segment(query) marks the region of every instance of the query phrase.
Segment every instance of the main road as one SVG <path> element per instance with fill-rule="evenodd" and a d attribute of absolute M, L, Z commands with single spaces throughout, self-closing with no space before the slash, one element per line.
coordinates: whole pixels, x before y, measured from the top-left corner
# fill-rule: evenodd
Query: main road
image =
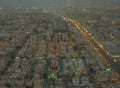
<path fill-rule="evenodd" d="M 112 55 L 105 47 L 105 46 L 98 42 L 89 31 L 78 22 L 77 21 L 70 18 L 67 18 L 61 15 L 54 12 L 52 12 L 53 14 L 57 16 L 62 18 L 64 20 L 73 24 L 82 34 L 88 42 L 92 47 L 94 50 L 95 51 L 96 51 L 99 56 L 100 58 L 101 56 L 101 58 L 104 62 L 108 68 L 109 68 L 113 71 L 115 75 L 118 79 L 119 80 L 114 83 L 120 84 L 120 76 L 119 72 L 115 69 L 114 69 L 109 60 L 110 59 L 111 59 L 116 55 Z M 109 84 L 113 83 L 111 82 L 111 81 L 107 83 Z M 117 56 L 119 56 L 118 54 Z"/>

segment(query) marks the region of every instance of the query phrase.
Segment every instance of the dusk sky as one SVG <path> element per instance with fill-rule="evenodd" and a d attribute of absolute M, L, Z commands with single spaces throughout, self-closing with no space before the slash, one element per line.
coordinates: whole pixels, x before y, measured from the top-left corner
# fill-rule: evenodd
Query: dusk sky
<path fill-rule="evenodd" d="M 46 7 L 62 7 L 66 5 L 67 0 L 0 0 L 0 7 L 39 7 L 37 8 Z M 75 6 L 75 5 L 90 4 L 112 4 L 110 5 L 115 4 L 120 4 L 120 0 L 70 0 L 72 5 Z"/>

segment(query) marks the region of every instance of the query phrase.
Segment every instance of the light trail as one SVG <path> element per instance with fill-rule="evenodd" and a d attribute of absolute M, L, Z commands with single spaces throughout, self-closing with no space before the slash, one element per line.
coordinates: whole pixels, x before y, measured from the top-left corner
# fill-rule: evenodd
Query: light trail
<path fill-rule="evenodd" d="M 79 29 L 79 30 L 88 42 L 93 48 L 97 53 L 99 56 L 100 57 L 101 57 L 104 62 L 105 63 L 107 67 L 111 68 L 114 73 L 118 79 L 117 80 L 115 83 L 118 84 L 120 84 L 119 78 L 120 80 L 120 75 L 115 71 L 111 65 L 104 56 L 101 52 L 100 50 L 104 51 L 107 56 L 111 57 L 115 56 L 113 55 L 101 44 L 94 38 L 90 32 L 88 32 L 88 30 L 81 25 L 79 24 L 81 23 L 76 22 L 78 21 L 73 20 L 70 18 L 65 18 L 65 17 L 60 15 L 56 13 L 54 14 L 57 15 L 57 16 L 62 18 L 62 19 L 67 21 L 73 24 L 73 26 L 74 24 L 76 28 Z M 107 83 L 103 82 L 96 81 L 103 84 L 107 84 Z M 110 81 L 109 83 L 108 81 L 108 85 L 109 84 L 114 83 Z"/>

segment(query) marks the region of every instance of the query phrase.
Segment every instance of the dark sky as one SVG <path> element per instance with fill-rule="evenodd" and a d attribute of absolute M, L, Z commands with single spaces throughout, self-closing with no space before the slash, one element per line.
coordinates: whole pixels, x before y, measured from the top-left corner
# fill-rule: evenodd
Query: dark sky
<path fill-rule="evenodd" d="M 39 8 L 44 7 L 48 8 L 49 7 L 61 7 L 66 6 L 66 4 L 67 0 L 0 0 L 0 7 L 38 7 Z M 112 4 L 110 5 L 115 4 L 120 4 L 120 0 L 69 0 L 71 1 L 71 5 L 75 6 L 76 5 L 88 5 L 86 4 L 90 5 L 94 4 L 92 5 L 99 4 L 97 5 L 104 4 Z"/>

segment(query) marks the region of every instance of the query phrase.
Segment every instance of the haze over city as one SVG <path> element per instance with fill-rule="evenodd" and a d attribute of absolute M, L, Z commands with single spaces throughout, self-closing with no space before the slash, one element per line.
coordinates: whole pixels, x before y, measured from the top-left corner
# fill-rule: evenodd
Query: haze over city
<path fill-rule="evenodd" d="M 120 0 L 0 0 L 0 88 L 120 88 Z"/>
<path fill-rule="evenodd" d="M 14 7 L 12 8 L 17 7 L 21 7 L 26 8 L 33 7 L 42 8 L 57 7 L 66 7 L 67 2 L 69 1 L 72 7 L 73 6 L 89 6 L 87 7 L 94 6 L 102 6 L 100 5 L 104 6 L 102 5 L 106 6 L 104 5 L 110 6 L 119 5 L 120 4 L 120 0 L 0 0 L 0 7 Z"/>

